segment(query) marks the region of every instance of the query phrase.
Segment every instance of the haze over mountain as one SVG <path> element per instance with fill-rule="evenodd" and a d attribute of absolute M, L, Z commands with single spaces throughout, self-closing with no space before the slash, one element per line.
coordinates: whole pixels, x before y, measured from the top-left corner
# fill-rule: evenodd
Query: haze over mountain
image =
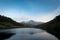
<path fill-rule="evenodd" d="M 31 20 L 22 22 L 21 23 L 29 25 L 36 25 L 34 26 L 41 24 L 43 24 L 43 22 L 38 22 Z"/>

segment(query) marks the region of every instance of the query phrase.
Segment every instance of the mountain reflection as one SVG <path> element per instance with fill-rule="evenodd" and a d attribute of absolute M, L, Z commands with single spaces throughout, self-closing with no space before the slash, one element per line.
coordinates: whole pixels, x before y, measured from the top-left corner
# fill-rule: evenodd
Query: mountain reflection
<path fill-rule="evenodd" d="M 6 33 L 15 33 L 14 35 L 7 39 L 7 38 L 5 40 L 59 40 L 54 36 L 41 29 L 36 29 L 36 28 L 16 28 L 16 29 L 4 29 L 4 30 L 0 30 L 0 34 L 1 32 L 6 32 Z M 7 36 L 8 34 L 4 36 Z M 10 34 L 9 34 L 10 35 Z"/>

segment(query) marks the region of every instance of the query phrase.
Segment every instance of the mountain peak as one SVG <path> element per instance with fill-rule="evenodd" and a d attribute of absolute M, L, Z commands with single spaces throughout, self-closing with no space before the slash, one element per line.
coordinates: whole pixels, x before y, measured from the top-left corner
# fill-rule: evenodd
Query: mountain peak
<path fill-rule="evenodd" d="M 33 25 L 43 24 L 43 22 L 37 22 L 33 20 L 30 20 L 26 22 L 21 22 L 23 23 Z"/>
<path fill-rule="evenodd" d="M 60 21 L 60 15 L 59 15 L 57 16 L 56 16 L 55 20 Z"/>
<path fill-rule="evenodd" d="M 29 20 L 29 22 L 35 22 L 33 20 Z"/>

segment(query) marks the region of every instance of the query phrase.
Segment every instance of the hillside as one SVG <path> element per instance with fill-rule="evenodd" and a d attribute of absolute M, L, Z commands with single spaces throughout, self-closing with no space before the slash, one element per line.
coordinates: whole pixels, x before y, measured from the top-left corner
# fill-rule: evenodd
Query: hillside
<path fill-rule="evenodd" d="M 0 29 L 13 28 L 26 28 L 26 27 L 30 28 L 34 28 L 35 25 L 39 23 L 40 22 L 33 22 L 35 21 L 31 22 L 31 21 L 25 23 L 21 22 L 23 23 L 19 23 L 8 17 L 0 15 Z M 41 23 L 42 23 L 42 22 L 41 21 Z M 30 23 L 31 23 L 31 24 L 30 25 Z M 32 24 L 33 24 L 33 25 L 32 26 Z"/>
<path fill-rule="evenodd" d="M 48 22 L 41 25 L 36 26 L 36 28 L 41 28 L 54 35 L 60 39 L 60 15 L 58 16 L 57 16 L 52 20 Z"/>
<path fill-rule="evenodd" d="M 5 28 L 13 28 L 23 26 L 23 24 L 19 23 L 8 17 L 2 16 L 0 14 L 0 29 Z"/>

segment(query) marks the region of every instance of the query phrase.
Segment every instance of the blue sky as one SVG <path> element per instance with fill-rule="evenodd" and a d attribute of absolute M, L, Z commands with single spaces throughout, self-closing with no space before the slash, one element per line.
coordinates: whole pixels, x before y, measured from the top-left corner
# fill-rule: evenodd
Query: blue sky
<path fill-rule="evenodd" d="M 4 15 L 13 19 L 17 21 L 18 22 L 25 21 L 32 20 L 40 22 L 40 21 L 43 22 L 47 22 L 51 20 L 56 16 L 60 14 L 60 0 L 0 0 L 0 14 L 3 15 Z"/>

